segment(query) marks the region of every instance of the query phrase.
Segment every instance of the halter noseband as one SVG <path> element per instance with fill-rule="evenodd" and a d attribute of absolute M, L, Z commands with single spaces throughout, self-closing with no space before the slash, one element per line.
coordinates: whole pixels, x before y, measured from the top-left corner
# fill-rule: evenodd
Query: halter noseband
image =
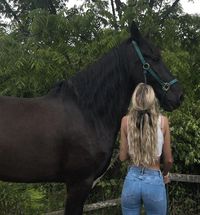
<path fill-rule="evenodd" d="M 174 79 L 169 82 L 165 82 L 159 77 L 157 73 L 156 74 L 152 68 L 151 68 L 149 63 L 146 62 L 136 42 L 134 41 L 132 41 L 132 43 L 143 66 L 144 77 L 145 79 L 145 83 L 147 82 L 147 78 L 146 77 L 147 73 L 148 73 L 154 77 L 161 86 L 163 91 L 167 92 L 170 89 L 171 85 L 175 84 L 178 80 L 176 79 Z"/>

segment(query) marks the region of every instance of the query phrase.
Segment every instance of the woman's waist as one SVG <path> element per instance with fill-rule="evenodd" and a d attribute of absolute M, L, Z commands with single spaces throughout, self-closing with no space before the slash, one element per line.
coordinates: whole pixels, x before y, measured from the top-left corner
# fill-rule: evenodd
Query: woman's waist
<path fill-rule="evenodd" d="M 129 166 L 137 167 L 142 168 L 144 168 L 152 170 L 160 170 L 160 158 L 158 158 L 155 162 L 155 163 L 147 165 L 137 164 L 134 163 L 130 160 Z"/>
<path fill-rule="evenodd" d="M 143 166 L 129 165 L 128 170 L 129 172 L 133 172 L 135 174 L 144 175 L 148 174 L 147 175 L 157 176 L 161 176 L 162 174 L 160 170 L 159 166 L 151 166 L 145 167 Z"/>

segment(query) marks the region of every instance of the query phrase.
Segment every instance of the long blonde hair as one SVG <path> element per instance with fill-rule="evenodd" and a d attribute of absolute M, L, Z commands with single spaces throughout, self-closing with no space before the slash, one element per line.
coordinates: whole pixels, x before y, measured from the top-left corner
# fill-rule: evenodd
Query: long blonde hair
<path fill-rule="evenodd" d="M 158 101 L 156 98 L 153 88 L 149 85 L 143 83 L 139 83 L 136 87 L 132 97 L 128 115 L 128 137 L 129 153 L 131 160 L 134 165 L 138 165 L 147 166 L 155 163 L 157 159 L 156 153 L 157 147 L 157 125 L 159 114 L 159 108 Z"/>

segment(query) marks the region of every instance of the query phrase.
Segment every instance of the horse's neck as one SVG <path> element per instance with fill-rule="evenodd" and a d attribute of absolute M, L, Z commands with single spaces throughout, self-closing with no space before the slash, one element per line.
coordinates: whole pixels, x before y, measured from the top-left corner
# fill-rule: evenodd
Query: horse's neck
<path fill-rule="evenodd" d="M 134 85 L 130 82 L 130 78 L 127 70 L 126 64 L 128 63 L 125 57 L 121 51 L 119 46 L 118 49 L 114 49 L 100 60 L 94 64 L 86 70 L 81 72 L 75 77 L 72 80 L 79 100 L 79 104 L 86 115 L 91 118 L 94 122 L 99 121 L 107 128 L 115 132 L 119 129 L 121 118 L 125 114 L 127 110 Z"/>

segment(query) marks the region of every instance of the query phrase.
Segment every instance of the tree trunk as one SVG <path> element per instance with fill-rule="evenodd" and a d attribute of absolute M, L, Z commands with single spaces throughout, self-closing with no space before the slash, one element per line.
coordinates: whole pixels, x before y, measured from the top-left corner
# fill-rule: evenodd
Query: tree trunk
<path fill-rule="evenodd" d="M 111 4 L 113 16 L 114 26 L 115 30 L 118 30 L 118 28 L 116 16 L 114 5 L 114 4 L 113 0 L 111 0 Z"/>
<path fill-rule="evenodd" d="M 2 0 L 2 2 L 4 5 L 6 9 L 5 13 L 10 13 L 18 23 L 19 24 L 21 25 L 21 22 L 16 13 L 11 7 L 7 1 L 6 0 Z"/>
<path fill-rule="evenodd" d="M 122 4 L 121 0 L 115 0 L 116 10 L 118 13 L 119 19 L 121 20 L 122 15 L 122 11 L 121 10 L 123 6 L 123 2 Z"/>

